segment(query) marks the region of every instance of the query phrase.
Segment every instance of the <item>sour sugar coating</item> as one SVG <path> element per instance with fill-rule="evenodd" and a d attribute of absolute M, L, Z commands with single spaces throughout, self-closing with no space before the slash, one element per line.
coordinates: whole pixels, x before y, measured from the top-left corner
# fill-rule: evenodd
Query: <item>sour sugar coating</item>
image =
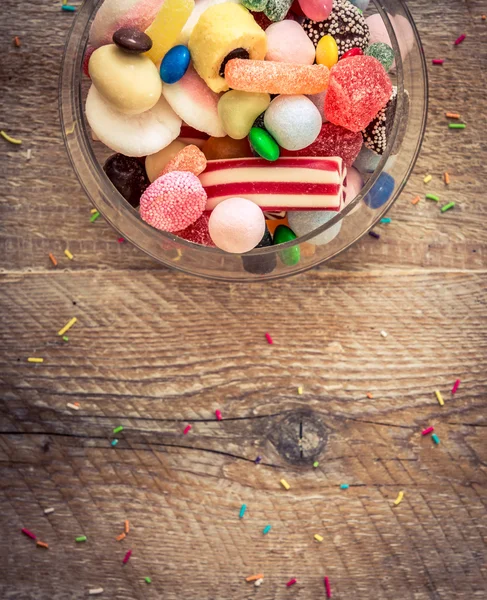
<path fill-rule="evenodd" d="M 171 160 L 187 145 L 179 140 L 175 140 L 158 152 L 147 156 L 145 160 L 145 169 L 150 182 L 154 182 L 157 178 L 161 176 L 165 166 Z"/>
<path fill-rule="evenodd" d="M 329 121 L 355 132 L 360 131 L 366 127 L 382 108 L 386 105 L 392 94 L 392 85 L 390 80 L 379 61 L 366 55 L 352 57 L 339 62 L 331 69 L 329 85 L 325 101 L 325 112 Z"/>
<path fill-rule="evenodd" d="M 328 122 L 323 124 L 319 133 L 315 141 L 310 145 L 303 149 L 294 152 L 283 150 L 282 156 L 336 156 L 341 157 L 347 166 L 351 166 L 359 154 L 363 142 L 362 133 L 350 131 L 340 126 Z"/>
<path fill-rule="evenodd" d="M 227 63 L 225 70 L 225 79 L 230 87 L 241 91 L 288 95 L 315 94 L 325 90 L 328 86 L 329 74 L 328 68 L 323 65 L 301 65 L 268 61 L 233 59 Z"/>
<path fill-rule="evenodd" d="M 188 145 L 178 152 L 175 157 L 168 162 L 162 171 L 161 175 L 174 171 L 185 171 L 190 172 L 197 176 L 201 174 L 205 170 L 207 162 L 205 155 L 196 145 Z"/>
<path fill-rule="evenodd" d="M 378 154 L 382 155 L 386 149 L 391 131 L 393 126 L 397 103 L 397 88 L 394 86 L 391 96 L 385 107 L 382 108 L 362 133 L 365 146 Z"/>
<path fill-rule="evenodd" d="M 313 44 L 297 21 L 285 20 L 278 23 L 274 23 L 266 29 L 267 45 L 267 49 L 266 60 L 271 61 L 309 65 L 314 64 L 315 54 L 315 49 Z"/>
<path fill-rule="evenodd" d="M 251 11 L 258 12 L 263 12 L 266 7 L 269 1 L 270 0 L 242 0 L 241 4 L 246 8 Z"/>
<path fill-rule="evenodd" d="M 390 70 L 394 61 L 394 52 L 392 48 L 387 44 L 381 42 L 377 42 L 372 44 L 366 49 L 365 54 L 369 56 L 372 56 L 381 62 L 386 72 Z"/>
<path fill-rule="evenodd" d="M 193 243 L 211 247 L 215 246 L 211 238 L 208 225 L 210 216 L 209 213 L 203 213 L 195 222 L 183 230 L 175 232 L 175 235 Z"/>
<path fill-rule="evenodd" d="M 263 12 L 271 21 L 275 22 L 282 21 L 286 16 L 289 11 L 292 4 L 294 0 L 268 0 L 267 4 Z"/>
<path fill-rule="evenodd" d="M 294 95 L 290 96 L 279 96 L 272 101 L 264 116 L 264 123 L 267 130 L 282 148 L 290 150 L 300 150 L 307 147 L 314 142 L 320 132 L 322 121 L 321 115 L 315 105 L 305 95 Z"/>
<path fill-rule="evenodd" d="M 347 0 L 334 0 L 333 9 L 328 19 L 320 22 L 313 21 L 309 19 L 305 19 L 302 26 L 316 47 L 320 40 L 324 35 L 329 34 L 333 37 L 337 45 L 339 53 L 339 58 L 347 51 L 354 47 L 358 47 L 365 51 L 369 43 L 369 31 L 364 18 L 360 11 Z"/>
<path fill-rule="evenodd" d="M 155 19 L 147 29 L 145 33 L 153 40 L 153 46 L 146 54 L 154 63 L 158 64 L 168 51 L 175 45 L 180 34 L 194 7 L 194 0 L 164 0 L 164 1 Z"/>
<path fill-rule="evenodd" d="M 129 157 L 119 154 L 115 154 L 108 158 L 103 168 L 107 176 L 115 187 L 124 198 L 135 208 L 139 206 L 141 196 L 150 183 L 145 171 L 144 167 L 137 158 Z"/>
<path fill-rule="evenodd" d="M 231 253 L 242 253 L 250 251 L 260 243 L 265 231 L 265 219 L 262 210 L 254 203 L 246 198 L 232 197 L 220 203 L 212 212 L 209 221 L 209 229 L 212 240 L 218 248 Z"/>
<path fill-rule="evenodd" d="M 304 15 L 308 18 L 314 21 L 323 21 L 329 18 L 333 7 L 333 0 L 299 0 L 299 5 Z"/>
<path fill-rule="evenodd" d="M 207 196 L 198 178 L 193 173 L 178 171 L 173 171 L 160 177 L 146 189 L 140 200 L 140 214 L 143 220 L 157 229 L 165 231 L 174 232 L 184 229 L 196 221 L 203 213 L 206 203 Z"/>

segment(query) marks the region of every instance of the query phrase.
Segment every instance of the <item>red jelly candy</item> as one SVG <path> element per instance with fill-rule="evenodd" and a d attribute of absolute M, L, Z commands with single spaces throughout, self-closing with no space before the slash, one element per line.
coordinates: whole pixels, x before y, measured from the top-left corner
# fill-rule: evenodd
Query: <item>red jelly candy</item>
<path fill-rule="evenodd" d="M 310 146 L 298 151 L 288 151 L 282 148 L 281 153 L 282 156 L 310 156 L 333 157 L 341 157 L 347 166 L 351 166 L 359 153 L 363 142 L 363 137 L 361 133 L 353 132 L 332 123 L 328 122 L 323 124 L 320 132 L 317 138 Z"/>
<path fill-rule="evenodd" d="M 211 239 L 209 232 L 208 224 L 210 213 L 203 213 L 193 224 L 189 225 L 186 229 L 176 232 L 175 235 L 191 242 L 202 245 L 214 247 L 215 245 Z"/>
<path fill-rule="evenodd" d="M 357 47 L 353 48 L 352 48 L 343 54 L 339 60 L 341 60 L 352 57 L 353 56 L 359 56 L 363 55 L 363 52 L 361 48 Z"/>
<path fill-rule="evenodd" d="M 375 116 L 387 103 L 392 93 L 392 84 L 381 63 L 376 58 L 365 56 L 355 56 L 338 62 L 330 71 L 329 85 L 325 101 L 325 112 L 328 120 L 354 132 L 358 132 L 365 128 Z"/>

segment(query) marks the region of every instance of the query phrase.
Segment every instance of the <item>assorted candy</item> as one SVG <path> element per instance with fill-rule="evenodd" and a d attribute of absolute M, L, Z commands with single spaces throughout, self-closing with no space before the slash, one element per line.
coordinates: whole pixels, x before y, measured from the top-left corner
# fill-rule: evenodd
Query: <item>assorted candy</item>
<path fill-rule="evenodd" d="M 263 275 L 273 272 L 278 260 L 290 267 L 313 255 L 315 246 L 330 243 L 340 232 L 342 220 L 311 239 L 305 246 L 292 245 L 273 253 L 245 255 L 249 250 L 284 244 L 325 225 L 357 196 L 364 184 L 363 174 L 373 171 L 388 145 L 397 107 L 397 93 L 387 73 L 394 67 L 394 52 L 379 14 L 364 19 L 367 0 L 237 0 L 172 0 L 104 0 L 94 19 L 82 68 L 92 81 L 84 109 L 94 137 L 116 152 L 105 162 L 104 171 L 115 187 L 149 225 L 193 243 L 243 255 L 242 265 L 250 274 Z M 383 205 L 394 191 L 394 181 L 383 172 L 364 200 L 372 209 Z"/>

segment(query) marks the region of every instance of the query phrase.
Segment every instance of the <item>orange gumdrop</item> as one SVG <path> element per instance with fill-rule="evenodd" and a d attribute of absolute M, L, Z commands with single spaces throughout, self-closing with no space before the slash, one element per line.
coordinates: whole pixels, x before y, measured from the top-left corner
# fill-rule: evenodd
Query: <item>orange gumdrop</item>
<path fill-rule="evenodd" d="M 201 174 L 206 169 L 207 160 L 204 153 L 195 145 L 188 145 L 177 153 L 165 166 L 160 176 L 172 171 L 188 171 L 197 176 Z"/>
<path fill-rule="evenodd" d="M 247 138 L 236 140 L 227 136 L 225 137 L 211 137 L 207 140 L 205 142 L 201 148 L 207 159 L 209 160 L 227 159 L 253 157 Z"/>

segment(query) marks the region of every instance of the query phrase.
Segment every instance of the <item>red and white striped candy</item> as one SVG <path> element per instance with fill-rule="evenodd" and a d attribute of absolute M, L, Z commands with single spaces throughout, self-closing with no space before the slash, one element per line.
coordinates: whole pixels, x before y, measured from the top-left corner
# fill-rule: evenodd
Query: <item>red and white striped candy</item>
<path fill-rule="evenodd" d="M 273 163 L 261 158 L 245 158 L 208 161 L 206 169 L 199 177 L 208 197 L 206 210 L 211 210 L 223 200 L 233 197 L 242 197 L 250 199 L 264 210 L 339 210 L 344 199 L 344 182 L 346 175 L 346 168 L 341 157 L 282 157 Z"/>

